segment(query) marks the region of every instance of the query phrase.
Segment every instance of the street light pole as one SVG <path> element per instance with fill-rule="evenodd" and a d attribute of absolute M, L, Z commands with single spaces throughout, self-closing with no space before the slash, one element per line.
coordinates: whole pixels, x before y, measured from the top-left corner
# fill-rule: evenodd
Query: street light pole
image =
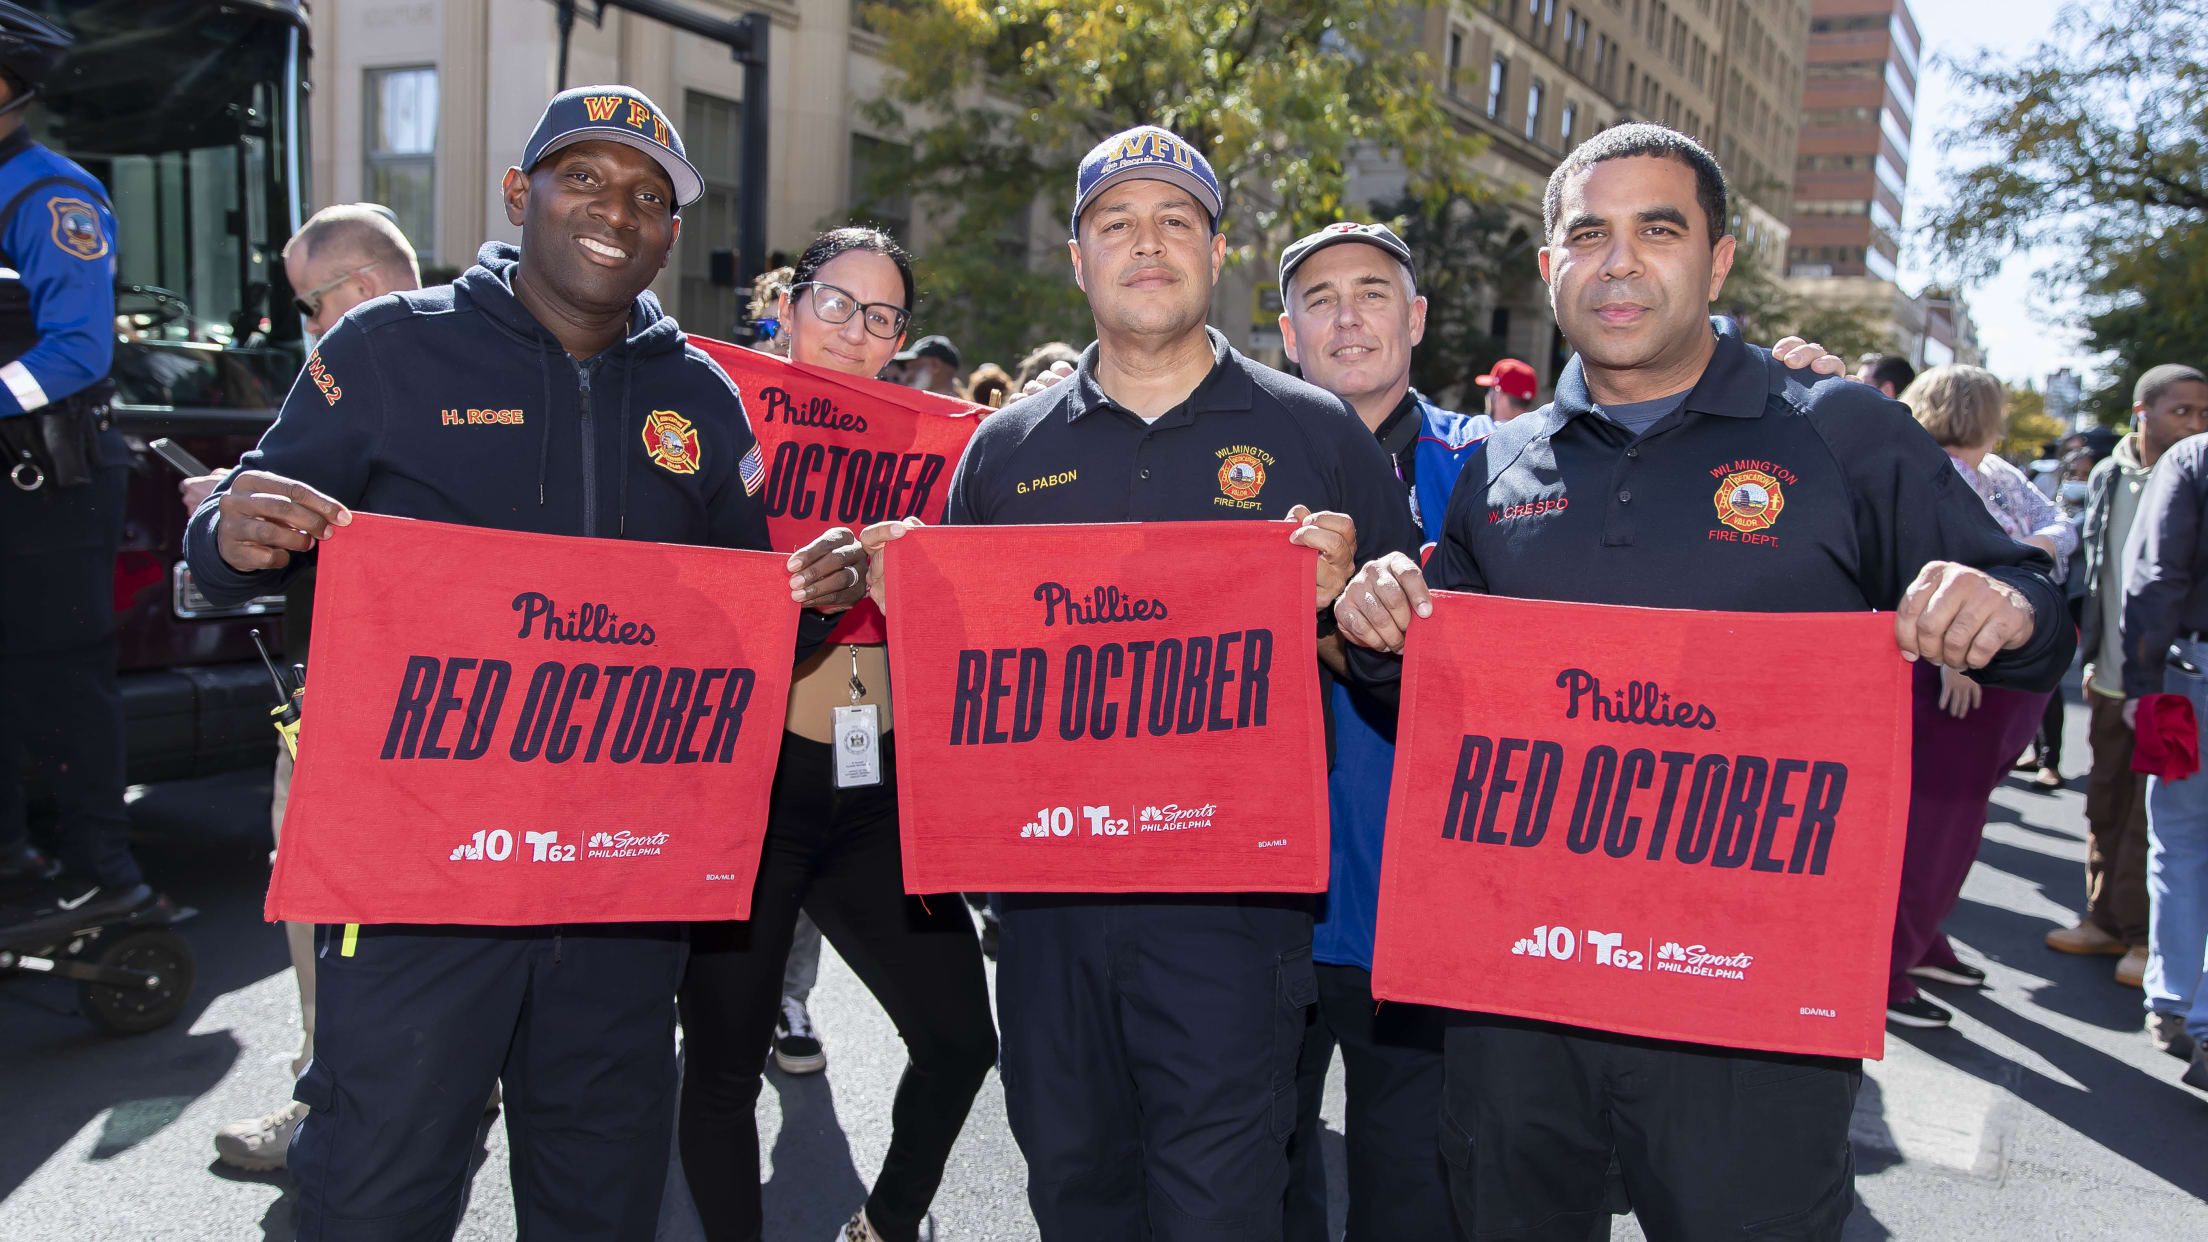
<path fill-rule="evenodd" d="M 743 66 L 743 96 L 738 158 L 737 250 L 737 288 L 742 289 L 766 270 L 766 189 L 769 140 L 768 63 L 770 16 L 755 10 L 734 21 L 700 13 L 667 0 L 594 0 L 594 24 L 601 22 L 606 8 L 620 8 L 729 47 L 735 60 Z M 558 8 L 558 89 L 566 89 L 569 45 L 579 0 L 554 0 Z"/>

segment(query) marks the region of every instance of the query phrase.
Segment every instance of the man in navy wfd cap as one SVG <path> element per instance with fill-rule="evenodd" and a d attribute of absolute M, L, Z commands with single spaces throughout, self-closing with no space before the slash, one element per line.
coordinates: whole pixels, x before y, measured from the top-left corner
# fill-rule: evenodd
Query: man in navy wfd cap
<path fill-rule="evenodd" d="M 1314 995 L 1311 895 L 1282 893 L 1005 893 L 1002 902 L 998 987 L 1002 1074 L 1009 1122 L 1027 1163 L 1029 1200 L 1044 1242 L 1279 1242 L 1289 1173 L 1287 1141 L 1296 1118 L 1296 1065 Z M 1332 601 L 1342 558 L 1377 548 L 1414 551 L 1418 541 L 1401 485 L 1379 443 L 1342 399 L 1244 357 L 1206 323 L 1225 251 L 1220 185 L 1202 153 L 1169 131 L 1147 125 L 1105 139 L 1079 165 L 1070 255 L 1098 335 L 1066 381 L 990 416 L 972 438 L 952 481 L 945 522 L 954 525 L 1222 520 L 1275 522 L 1283 541 L 1315 549 L 1313 607 Z M 1046 489 L 1023 482 L 1056 471 L 1067 481 Z M 1274 677 L 1319 677 L 1318 668 L 1275 669 Z M 877 525 L 866 536 L 878 542 L 894 536 Z"/>
<path fill-rule="evenodd" d="M 345 539 L 353 510 L 498 530 L 764 550 L 770 546 L 757 445 L 728 376 L 686 338 L 649 290 L 680 234 L 676 210 L 702 190 L 673 128 L 647 97 L 625 86 L 592 86 L 555 97 L 502 185 L 502 205 L 522 244 L 489 243 L 453 284 L 377 297 L 351 310 L 319 340 L 309 370 L 257 446 L 192 517 L 185 554 L 203 591 L 227 603 L 277 589 L 325 539 Z M 381 924 L 318 928 L 316 1046 L 294 1094 L 308 1109 L 288 1152 L 300 1242 L 442 1242 L 459 1224 L 487 1095 L 503 1084 L 517 1235 L 538 1242 L 648 1242 L 655 1235 L 672 1138 L 676 991 L 686 962 L 686 929 L 670 922 L 473 927 L 465 900 L 456 898 L 443 925 Z M 792 598 L 803 605 L 793 660 L 826 637 L 836 612 L 857 599 L 863 557 L 850 531 L 836 528 L 790 558 Z M 441 406 L 511 411 L 512 419 L 458 430 L 437 417 Z M 650 414 L 679 410 L 693 438 L 671 451 Z"/>

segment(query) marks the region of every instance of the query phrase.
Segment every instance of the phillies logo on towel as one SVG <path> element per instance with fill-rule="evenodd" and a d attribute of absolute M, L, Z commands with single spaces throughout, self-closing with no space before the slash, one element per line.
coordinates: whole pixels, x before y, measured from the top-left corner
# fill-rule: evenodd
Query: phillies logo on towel
<path fill-rule="evenodd" d="M 268 918 L 307 922 L 525 924 L 746 918 L 782 727 L 797 620 L 783 554 L 525 534 L 359 514 L 319 551 L 314 687 L 305 703 L 298 766 L 267 906 Z"/>
<path fill-rule="evenodd" d="M 1414 622 L 1407 650 L 1379 902 L 1373 990 L 1382 997 L 1699 1043 L 1851 1057 L 1882 1055 L 1885 995 L 1910 783 L 1910 682 L 1887 616 L 1689 612 L 1538 602 L 1438 592 L 1433 616 Z"/>
<path fill-rule="evenodd" d="M 1327 885 L 1326 759 L 1312 620 L 1313 552 L 1290 545 L 1285 524 L 1200 522 L 1085 526 L 923 528 L 885 549 L 891 676 L 898 689 L 898 785 L 905 882 L 908 891 L 1319 891 Z"/>
<path fill-rule="evenodd" d="M 780 357 L 693 335 L 689 337 L 721 366 L 742 393 L 745 409 L 764 456 L 764 469 L 743 472 L 747 492 L 763 486 L 771 543 L 778 550 L 792 553 L 833 526 L 857 529 L 880 520 L 917 516 L 932 525 L 941 521 L 953 470 L 986 409 L 974 404 L 886 383 L 795 364 Z M 864 600 L 844 617 L 829 641 L 871 643 L 884 641 L 881 614 Z"/>

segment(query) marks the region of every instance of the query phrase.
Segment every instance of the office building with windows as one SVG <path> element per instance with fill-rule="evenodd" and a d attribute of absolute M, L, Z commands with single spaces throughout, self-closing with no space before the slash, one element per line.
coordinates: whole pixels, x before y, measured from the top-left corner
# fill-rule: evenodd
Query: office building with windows
<path fill-rule="evenodd" d="M 558 83 L 557 7 L 546 0 L 315 0 L 313 35 L 309 204 L 367 200 L 392 206 L 429 269 L 465 268 L 485 239 L 518 240 L 520 228 L 508 223 L 498 184 Z M 824 224 L 842 220 L 894 136 L 871 132 L 858 107 L 878 91 L 882 70 L 875 37 L 856 24 L 851 0 L 681 0 L 692 11 L 731 18 L 759 9 L 772 17 L 771 130 L 767 211 L 768 251 L 796 251 Z M 728 336 L 749 292 L 712 284 L 710 255 L 735 246 L 738 137 L 743 101 L 742 68 L 724 46 L 617 9 L 592 22 L 593 5 L 584 3 L 571 33 L 567 85 L 620 81 L 642 89 L 680 124 L 689 155 L 707 183 L 706 196 L 683 213 L 683 236 L 655 291 L 685 325 L 705 334 Z M 909 206 L 891 201 L 870 214 L 909 243 L 917 242 Z"/>
<path fill-rule="evenodd" d="M 1540 245 L 1541 196 L 1550 173 L 1568 151 L 1594 133 L 1624 121 L 1660 121 L 1695 137 L 1717 157 L 1734 191 L 1732 229 L 1745 246 L 1745 257 L 1778 276 L 1786 254 L 1809 0 L 1456 0 L 1427 8 L 1425 47 L 1441 78 L 1441 95 L 1460 125 L 1489 139 L 1478 169 L 1511 196 L 1525 241 Z M 1498 291 L 1490 329 L 1539 372 L 1544 393 L 1568 356 L 1538 281 L 1523 288 Z"/>
<path fill-rule="evenodd" d="M 1790 289 L 1823 305 L 1856 308 L 1919 368 L 1954 362 L 1980 364 L 1984 357 L 1965 304 L 1957 294 L 1931 288 L 1912 295 L 1898 284 L 1905 190 L 1914 138 L 1916 91 L 1923 51 L 1908 0 L 1812 0 L 1787 271 Z"/>

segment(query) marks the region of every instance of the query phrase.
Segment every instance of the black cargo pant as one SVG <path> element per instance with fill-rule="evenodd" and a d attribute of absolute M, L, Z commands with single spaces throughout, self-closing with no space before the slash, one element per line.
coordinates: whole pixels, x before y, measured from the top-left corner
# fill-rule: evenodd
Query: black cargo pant
<path fill-rule="evenodd" d="M 667 923 L 522 928 L 363 926 L 352 955 L 343 953 L 343 928 L 317 929 L 318 1017 L 315 1052 L 294 1093 L 311 1110 L 289 1148 L 299 1242 L 436 1242 L 454 1235 L 483 1110 L 495 1082 L 502 1085 L 518 1236 L 524 1242 L 650 1242 L 655 1233 L 668 1164 L 675 1095 L 674 1000 L 686 953 L 682 929 Z"/>
<path fill-rule="evenodd" d="M 1609 1238 L 1613 1167 L 1649 1242 L 1698 1242 L 1720 1238 L 1836 1242 L 1855 1201 L 1848 1130 L 1861 1072 L 1859 1061 L 1741 1051 L 1620 1036 L 1535 1021 L 1476 1015 L 1450 1027 L 1445 1037 L 1446 1083 L 1441 1141 L 1459 1214 L 1471 1238 L 1530 1242 L 1584 1242 Z"/>
<path fill-rule="evenodd" d="M 1285 1242 L 1329 1242 L 1327 1178 L 1321 1143 L 1321 1112 L 1327 1075 L 1338 1046 L 1346 1075 L 1347 1242 L 1387 1242 L 1397 1239 L 1443 1242 L 1459 1237 L 1439 1142 L 1439 1115 L 1444 1082 L 1443 1041 L 1446 1012 L 1418 1004 L 1375 1003 L 1370 972 L 1355 966 L 1320 963 L 1315 967 L 1318 999 L 1303 1041 L 1298 1073 L 1298 1119 L 1289 1150 L 1293 1176 L 1286 1205 Z"/>
<path fill-rule="evenodd" d="M 115 566 L 123 524 L 127 468 L 117 464 L 98 467 L 89 482 L 65 488 L 51 482 L 25 494 L 0 475 L 0 846 L 19 844 L 27 832 L 22 766 L 26 754 L 46 778 L 58 806 L 57 855 L 72 875 L 122 889 L 142 882 L 128 847 L 124 799 L 124 731 L 116 669 Z M 107 456 L 120 457 L 119 440 Z"/>
<path fill-rule="evenodd" d="M 1309 898 L 1274 895 L 1129 896 L 1005 894 L 1002 903 L 998 990 L 1003 1052 L 1001 1067 L 1010 1125 L 1028 1164 L 1030 1204 L 1045 1242 L 1279 1242 L 1288 1173 L 1286 1145 L 1296 1117 L 1295 1069 L 1308 1009 L 1315 999 Z"/>

